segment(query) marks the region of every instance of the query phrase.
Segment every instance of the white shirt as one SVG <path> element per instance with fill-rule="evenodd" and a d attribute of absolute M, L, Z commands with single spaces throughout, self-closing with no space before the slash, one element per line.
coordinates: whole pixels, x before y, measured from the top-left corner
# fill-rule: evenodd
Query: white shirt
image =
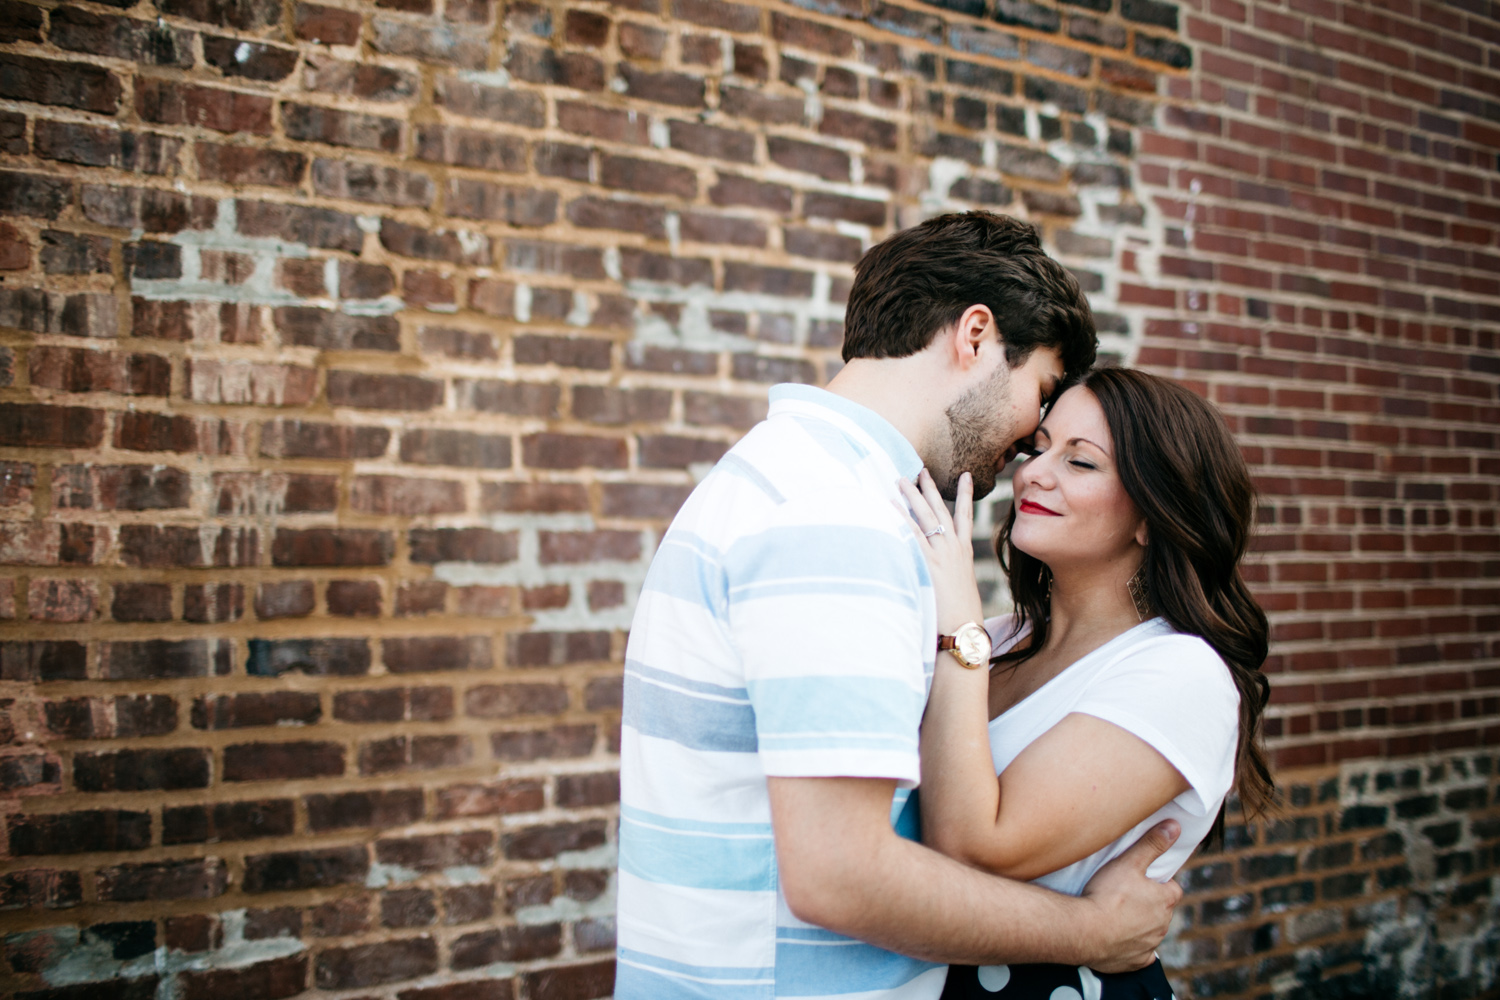
<path fill-rule="evenodd" d="M 874 412 L 821 389 L 785 385 L 772 388 L 769 417 L 729 451 L 687 500 L 660 544 L 640 596 L 625 656 L 616 1000 L 769 1000 L 777 996 L 855 1000 L 937 1000 L 947 967 L 902 956 L 800 921 L 784 903 L 774 847 L 767 777 L 870 777 L 896 780 L 890 818 L 898 835 L 917 837 L 917 807 L 910 790 L 920 780 L 919 729 L 936 655 L 935 602 L 923 554 L 895 505 L 897 477 L 914 478 L 922 463 L 909 442 Z"/>
<path fill-rule="evenodd" d="M 1218 812 L 1233 783 L 1238 734 L 1238 690 L 1226 665 L 1205 639 L 1176 632 L 1163 618 L 1154 618 L 1118 636 L 1071 665 L 989 723 L 992 758 L 998 775 L 1029 745 L 1071 713 L 1087 714 L 1117 725 L 1151 745 L 1188 781 L 1190 788 L 1100 851 L 1032 881 L 1061 893 L 1079 895 L 1094 873 L 1137 841 L 1149 829 L 1166 818 L 1177 820 L 1183 829 L 1176 843 L 1147 869 L 1148 876 L 1164 882 L 1172 878 L 1211 829 Z M 1003 616 L 985 622 L 998 653 L 1010 648 L 1027 633 L 1012 637 L 1013 617 Z"/>

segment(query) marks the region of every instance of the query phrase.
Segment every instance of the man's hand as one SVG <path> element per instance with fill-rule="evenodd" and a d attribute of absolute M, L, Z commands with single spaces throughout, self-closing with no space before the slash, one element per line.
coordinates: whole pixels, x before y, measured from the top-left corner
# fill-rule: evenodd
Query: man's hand
<path fill-rule="evenodd" d="M 1096 939 L 1099 943 L 1099 954 L 1087 965 L 1101 972 L 1124 972 L 1144 967 L 1152 961 L 1155 950 L 1167 933 L 1175 906 L 1183 892 L 1175 882 L 1160 883 L 1145 876 L 1147 868 L 1176 841 L 1180 833 L 1179 824 L 1169 820 L 1157 825 L 1124 853 L 1098 871 L 1085 888 L 1083 896 L 1097 907 Z"/>

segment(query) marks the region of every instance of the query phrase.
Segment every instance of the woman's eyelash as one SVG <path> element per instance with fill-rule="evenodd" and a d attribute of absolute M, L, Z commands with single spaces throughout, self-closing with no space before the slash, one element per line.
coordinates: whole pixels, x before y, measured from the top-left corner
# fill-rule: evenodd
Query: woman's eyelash
<path fill-rule="evenodd" d="M 1096 466 L 1091 463 L 1079 460 L 1071 460 L 1070 464 L 1086 469 L 1093 470 L 1097 468 Z"/>

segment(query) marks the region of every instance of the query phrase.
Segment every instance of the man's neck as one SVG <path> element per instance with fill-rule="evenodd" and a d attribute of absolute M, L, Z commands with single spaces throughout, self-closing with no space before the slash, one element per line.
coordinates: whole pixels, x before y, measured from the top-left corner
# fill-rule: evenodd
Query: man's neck
<path fill-rule="evenodd" d="M 871 410 L 889 422 L 912 446 L 925 463 L 929 462 L 936 429 L 943 414 L 942 408 L 933 404 L 938 397 L 927 371 L 926 359 L 919 355 L 898 359 L 853 359 L 825 386 L 828 391 Z"/>

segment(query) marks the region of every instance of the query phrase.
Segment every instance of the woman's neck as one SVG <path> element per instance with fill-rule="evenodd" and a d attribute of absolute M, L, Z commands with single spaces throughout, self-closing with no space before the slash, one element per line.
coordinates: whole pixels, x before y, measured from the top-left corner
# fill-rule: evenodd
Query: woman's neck
<path fill-rule="evenodd" d="M 1092 648 L 1140 623 L 1141 618 L 1126 587 L 1137 566 L 1067 570 L 1053 575 L 1046 648 L 1059 649 L 1085 644 Z"/>

